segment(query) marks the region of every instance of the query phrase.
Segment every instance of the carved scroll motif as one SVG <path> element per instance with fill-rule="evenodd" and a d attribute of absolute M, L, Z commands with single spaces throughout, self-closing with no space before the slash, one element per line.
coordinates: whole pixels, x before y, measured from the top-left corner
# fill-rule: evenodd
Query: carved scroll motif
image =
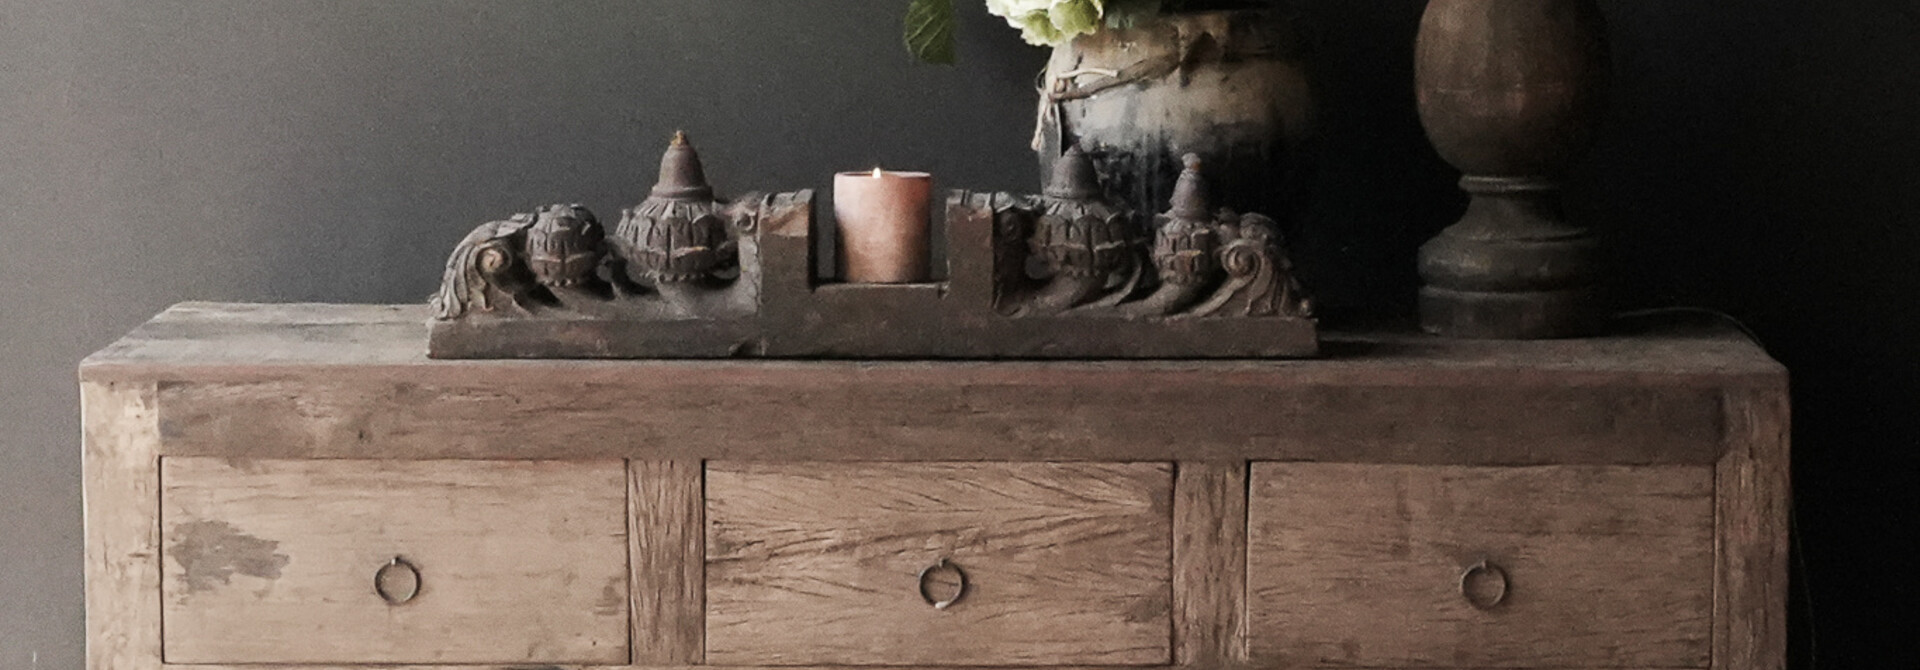
<path fill-rule="evenodd" d="M 525 232 L 535 221 L 534 214 L 520 214 L 506 220 L 486 223 L 475 229 L 457 245 L 446 266 L 441 287 L 430 303 L 435 317 L 444 320 L 459 318 L 473 311 L 488 312 L 509 307 L 530 308 L 529 297 L 537 285 L 522 260 Z"/>
<path fill-rule="evenodd" d="M 1227 241 L 1218 250 L 1219 263 L 1227 278 L 1211 299 L 1191 310 L 1197 315 L 1240 316 L 1255 317 L 1284 315 L 1312 317 L 1312 304 L 1295 276 L 1278 223 L 1265 215 L 1251 214 L 1234 217 L 1231 212 L 1222 212 L 1220 227 L 1222 238 Z"/>

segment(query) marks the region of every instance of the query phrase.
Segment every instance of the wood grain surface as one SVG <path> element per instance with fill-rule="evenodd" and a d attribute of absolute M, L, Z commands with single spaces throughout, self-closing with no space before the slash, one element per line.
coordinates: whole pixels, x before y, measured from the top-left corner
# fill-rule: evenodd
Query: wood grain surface
<path fill-rule="evenodd" d="M 1173 580 L 1175 611 L 1174 645 L 1176 665 L 1209 668 L 1242 663 L 1246 658 L 1245 617 L 1246 599 L 1247 463 L 1239 462 L 1224 463 L 1191 461 L 1178 463 L 1174 504 L 1174 567 Z"/>
<path fill-rule="evenodd" d="M 158 592 L 164 594 L 165 652 L 168 663 L 624 663 L 628 661 L 627 470 L 621 462 L 269 461 L 169 458 L 162 461 L 164 573 Z M 374 590 L 375 572 L 398 556 L 419 568 L 419 595 L 408 603 L 391 605 Z"/>
<path fill-rule="evenodd" d="M 1734 333 L 1688 330 L 1570 341 L 1483 343 L 1386 333 L 1331 335 L 1326 361 L 955 362 L 857 361 L 430 361 L 424 358 L 424 311 L 393 306 L 225 305 L 178 305 L 82 364 L 89 379 L 159 381 L 160 425 L 167 455 L 266 458 L 877 460 L 1217 461 L 1264 460 L 1506 465 L 1715 463 L 1725 446 L 1724 392 L 1763 385 L 1780 378 L 1779 366 Z"/>
<path fill-rule="evenodd" d="M 1773 389 L 1729 393 L 1727 413 L 1731 423 L 1726 454 L 1716 468 L 1718 527 L 1714 651 L 1717 667 L 1762 670 L 1784 670 L 1787 662 L 1787 610 L 1789 579 L 1791 482 L 1789 445 L 1790 413 L 1785 380 Z"/>
<path fill-rule="evenodd" d="M 630 464 L 629 513 L 633 608 L 632 629 L 634 663 L 662 665 L 701 663 L 704 657 L 705 597 L 703 468 L 699 461 L 635 461 Z"/>
<path fill-rule="evenodd" d="M 1710 467 L 1571 467 L 1499 468 L 1257 463 L 1251 468 L 1249 545 L 1250 657 L 1256 664 L 1356 667 L 1707 667 L 1710 653 L 1713 558 L 1713 474 Z M 1483 612 L 1461 594 L 1463 570 L 1482 559 L 1506 571 L 1509 578 L 1506 601 Z M 1498 591 L 1476 579 L 1473 584 L 1483 598 Z"/>
<path fill-rule="evenodd" d="M 776 667 L 780 670 L 914 670 L 928 666 L 845 665 L 837 666 L 780 666 L 658 665 L 614 666 L 560 664 L 544 664 L 529 666 L 523 664 L 457 665 L 320 665 L 305 664 L 268 666 L 199 664 L 183 665 L 168 664 L 165 670 L 763 670 L 767 667 Z M 1119 665 L 1115 666 L 1049 666 L 1046 670 L 1177 670 L 1188 666 L 1156 666 Z M 1389 670 L 1512 670 L 1504 668 L 1480 668 L 1403 666 Z M 1024 670 L 1035 666 L 969 666 L 967 670 Z M 1538 666 L 1526 670 L 1595 670 L 1590 667 Z M 1691 670 L 1680 668 L 1620 668 L 1616 670 Z M 1235 666 L 1219 666 L 1216 670 Z M 1238 666 L 1246 669 L 1254 666 Z"/>
<path fill-rule="evenodd" d="M 1462 387 L 1457 376 L 1431 373 L 1424 385 L 1301 386 L 1284 374 L 1214 375 L 1201 370 L 1030 370 L 984 363 L 738 369 L 634 368 L 618 379 L 498 375 L 484 383 L 441 385 L 417 379 L 323 377 L 239 383 L 164 382 L 159 387 L 160 422 L 166 455 L 268 458 L 759 460 L 766 459 L 858 461 L 939 460 L 1147 461 L 1152 460 L 1286 460 L 1523 465 L 1562 463 L 1713 463 L 1723 447 L 1720 393 L 1717 389 L 1662 387 L 1563 387 L 1544 377 L 1510 387 Z"/>
<path fill-rule="evenodd" d="M 529 375 L 615 370 L 659 363 L 558 361 L 432 361 L 426 357 L 428 311 L 425 305 L 249 304 L 192 302 L 175 305 L 82 362 L 82 376 L 90 380 L 249 379 L 303 375 L 347 366 L 393 373 L 403 370 L 438 377 L 462 370 L 516 370 Z M 1649 382 L 1689 377 L 1710 384 L 1745 377 L 1777 378 L 1783 369 L 1736 330 L 1725 326 L 1667 325 L 1588 338 L 1532 341 L 1494 341 L 1435 338 L 1414 332 L 1325 332 L 1325 360 L 1236 362 L 1170 361 L 1160 366 L 1210 370 L 1285 369 L 1314 384 L 1353 376 L 1374 377 L 1436 368 L 1462 372 L 1557 373 L 1570 384 L 1642 374 Z M 674 365 L 758 368 L 769 362 L 707 361 Z M 1019 365 L 1071 369 L 1100 363 L 1062 361 Z"/>
<path fill-rule="evenodd" d="M 445 666 L 439 663 L 432 666 L 381 664 L 377 666 L 362 666 L 358 664 L 279 664 L 275 666 L 235 666 L 231 664 L 167 664 L 167 670 L 763 670 L 769 666 L 709 666 L 705 663 L 694 666 L 579 666 L 575 664 L 539 664 L 533 667 L 522 664 L 485 664 L 481 666 Z M 915 670 L 926 666 L 773 666 L 782 670 Z M 1188 666 L 1048 666 L 1047 670 L 1177 670 Z M 1430 666 L 1401 666 L 1389 670 L 1512 670 L 1507 668 L 1434 668 Z M 1525 670 L 1595 670 L 1589 666 L 1535 666 Z M 968 666 L 968 670 L 1023 670 L 1034 666 Z M 1617 668 L 1617 670 L 1690 670 L 1690 668 Z M 1214 670 L 1234 666 L 1217 666 Z"/>
<path fill-rule="evenodd" d="M 94 670 L 154 670 L 161 666 L 161 588 L 159 440 L 154 389 L 152 383 L 82 383 L 82 402 L 85 533 L 85 588 L 88 667 Z"/>
<path fill-rule="evenodd" d="M 715 462 L 708 465 L 707 659 L 725 665 L 1164 665 L 1170 661 L 1171 466 L 1166 464 L 840 464 Z M 966 572 L 965 594 L 951 607 L 936 610 L 921 599 L 917 575 L 943 558 Z"/>

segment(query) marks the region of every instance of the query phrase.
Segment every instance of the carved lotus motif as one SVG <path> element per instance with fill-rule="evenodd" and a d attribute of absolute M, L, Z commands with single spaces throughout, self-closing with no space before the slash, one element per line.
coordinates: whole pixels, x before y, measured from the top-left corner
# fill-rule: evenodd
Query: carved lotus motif
<path fill-rule="evenodd" d="M 712 276 L 714 272 L 731 266 L 735 261 L 735 245 L 730 241 L 727 223 L 709 207 L 680 205 L 667 207 L 656 216 L 646 207 L 629 210 L 620 225 L 621 237 L 626 240 L 631 271 L 649 280 L 669 283 L 699 281 Z"/>
<path fill-rule="evenodd" d="M 1178 217 L 1166 217 L 1156 238 L 1153 259 L 1162 282 L 1175 285 L 1193 285 L 1208 282 L 1214 278 L 1219 269 L 1216 253 L 1219 246 L 1218 232 L 1210 223 Z"/>
<path fill-rule="evenodd" d="M 528 231 L 527 248 L 528 266 L 540 284 L 553 287 L 568 287 L 581 285 L 595 280 L 604 252 L 605 232 L 591 212 L 578 204 L 547 206 L 538 211 L 535 225 Z"/>
<path fill-rule="evenodd" d="M 1051 273 L 1057 276 L 1076 277 L 1104 276 L 1113 272 L 1125 262 L 1132 241 L 1126 217 L 1103 206 L 1096 210 L 1080 212 L 1079 216 L 1053 214 L 1040 217 L 1032 241 L 1033 252 L 1044 260 Z"/>
<path fill-rule="evenodd" d="M 1054 166 L 1054 172 L 1038 207 L 1039 216 L 1030 242 L 1031 252 L 1045 263 L 1053 276 L 1071 278 L 1107 277 L 1130 261 L 1134 239 L 1127 213 L 1104 200 L 1091 162 L 1077 146 L 1068 150 Z"/>

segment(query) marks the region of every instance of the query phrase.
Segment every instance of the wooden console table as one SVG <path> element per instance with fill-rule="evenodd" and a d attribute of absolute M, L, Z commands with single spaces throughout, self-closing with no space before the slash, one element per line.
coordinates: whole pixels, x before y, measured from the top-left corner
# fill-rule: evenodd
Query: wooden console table
<path fill-rule="evenodd" d="M 1110 668 L 1780 668 L 1784 665 L 1788 487 L 1786 372 L 1755 346 L 1727 330 L 1668 330 L 1610 338 L 1522 343 L 1451 341 L 1412 335 L 1329 335 L 1323 360 L 1070 362 L 428 361 L 423 307 L 183 304 L 83 362 L 89 658 L 93 670 L 394 667 L 485 668 L 1037 667 Z"/>

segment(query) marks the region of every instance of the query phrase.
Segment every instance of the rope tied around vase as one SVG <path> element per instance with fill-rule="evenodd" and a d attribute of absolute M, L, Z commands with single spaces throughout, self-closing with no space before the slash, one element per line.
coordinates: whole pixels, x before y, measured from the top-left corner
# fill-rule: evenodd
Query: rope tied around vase
<path fill-rule="evenodd" d="M 1029 148 L 1040 152 L 1045 146 L 1045 130 L 1049 122 L 1063 135 L 1057 139 L 1064 152 L 1065 144 L 1061 107 L 1065 102 L 1090 98 L 1105 91 L 1174 74 L 1191 64 L 1200 50 L 1194 48 L 1201 40 L 1182 33 L 1178 49 L 1173 52 L 1143 59 L 1131 65 L 1117 69 L 1080 66 L 1056 74 L 1051 63 L 1035 78 L 1039 102 L 1035 128 Z M 1097 75 L 1104 78 L 1083 86 L 1075 80 L 1088 75 Z"/>
<path fill-rule="evenodd" d="M 1039 101 L 1031 147 L 1036 152 L 1044 150 L 1047 124 L 1052 121 L 1061 135 L 1057 138 L 1062 152 L 1066 147 L 1062 105 L 1067 102 L 1089 98 L 1113 89 L 1181 73 L 1181 86 L 1187 83 L 1186 74 L 1200 63 L 1251 58 L 1287 50 L 1285 42 L 1260 33 L 1234 30 L 1234 13 L 1213 12 L 1196 14 L 1148 27 L 1119 29 L 1129 37 L 1110 37 L 1100 33 L 1079 38 L 1076 42 L 1086 49 L 1101 42 L 1118 41 L 1127 45 L 1126 51 L 1138 53 L 1135 48 L 1160 44 L 1168 47 L 1120 67 L 1092 67 L 1084 64 L 1090 51 L 1076 52 L 1072 67 L 1056 72 L 1052 62 L 1035 78 Z M 1091 76 L 1100 78 L 1082 85 L 1078 79 Z"/>

